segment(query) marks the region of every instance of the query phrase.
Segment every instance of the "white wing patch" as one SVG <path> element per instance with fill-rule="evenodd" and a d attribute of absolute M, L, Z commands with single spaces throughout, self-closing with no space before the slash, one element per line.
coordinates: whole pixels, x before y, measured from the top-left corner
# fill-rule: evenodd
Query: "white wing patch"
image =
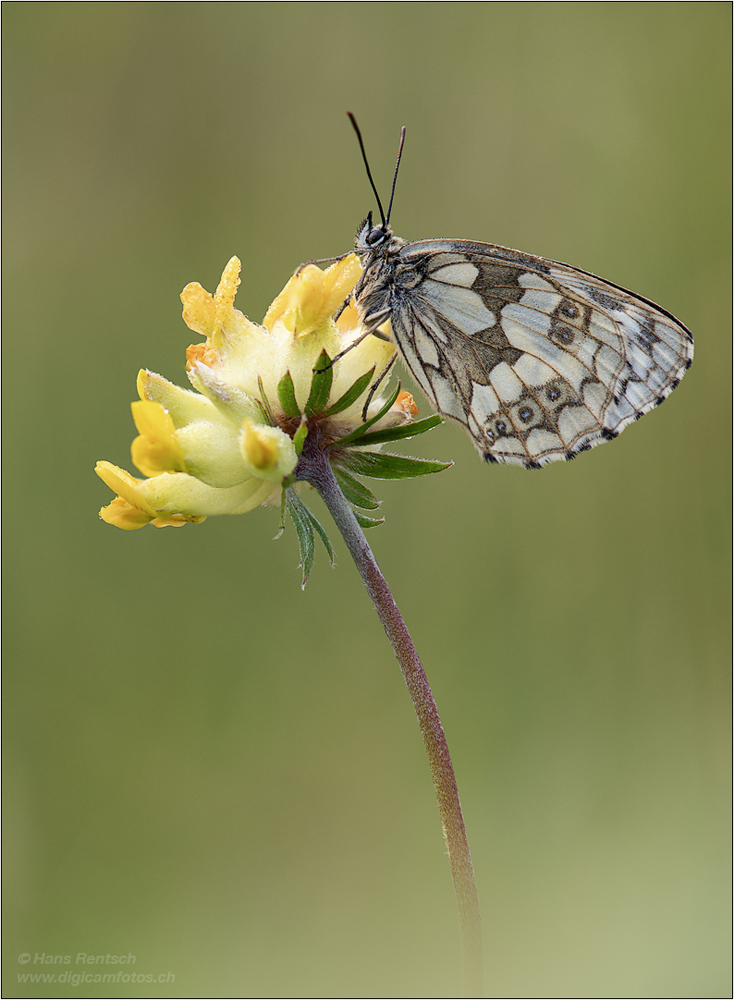
<path fill-rule="evenodd" d="M 553 344 L 549 339 L 530 327 L 521 325 L 513 321 L 502 325 L 511 345 L 524 353 L 522 358 L 516 363 L 515 369 L 517 372 L 517 366 L 526 356 L 532 361 L 544 361 L 548 367 L 573 385 L 574 389 L 578 392 L 582 381 L 588 374 L 588 370 L 577 358 Z"/>
<path fill-rule="evenodd" d="M 421 287 L 420 296 L 429 302 L 435 311 L 466 335 L 471 336 L 479 331 L 495 325 L 496 317 L 485 305 L 480 295 L 470 289 L 458 286 L 449 286 L 436 282 L 427 278 Z"/>
<path fill-rule="evenodd" d="M 562 298 L 557 289 L 534 273 L 524 273 L 518 277 L 518 284 L 528 289 L 520 301 L 528 309 L 537 310 L 540 314 L 544 314 L 549 317 L 559 304 Z"/>
<path fill-rule="evenodd" d="M 561 411 L 557 425 L 559 434 L 568 449 L 572 448 L 575 444 L 594 431 L 597 423 L 586 407 L 582 406 L 567 406 Z"/>
<path fill-rule="evenodd" d="M 528 436 L 527 442 L 529 451 L 535 454 L 540 454 L 565 450 L 566 446 L 561 437 L 556 433 L 541 428 L 537 428 L 532 430 Z"/>
<path fill-rule="evenodd" d="M 520 346 L 515 340 L 521 341 L 529 336 L 537 348 L 543 346 L 536 341 L 538 337 L 547 338 L 550 331 L 551 317 L 538 309 L 529 307 L 523 303 L 511 303 L 503 308 L 501 313 L 503 330 L 514 346 Z"/>
<path fill-rule="evenodd" d="M 488 417 L 497 411 L 500 407 L 500 399 L 492 387 L 484 384 L 472 383 L 471 411 L 476 421 L 480 424 L 484 423 Z"/>
<path fill-rule="evenodd" d="M 503 406 L 516 401 L 523 396 L 524 384 L 511 367 L 504 362 L 500 362 L 490 373 L 490 381 Z"/>
<path fill-rule="evenodd" d="M 478 272 L 478 268 L 472 264 L 466 263 L 453 263 L 435 270 L 431 274 L 431 279 L 440 281 L 444 283 L 470 288 L 476 279 Z"/>
<path fill-rule="evenodd" d="M 439 411 L 463 423 L 466 423 L 466 413 L 450 381 L 437 373 L 431 373 L 431 381 L 434 395 L 436 399 L 436 406 Z"/>
<path fill-rule="evenodd" d="M 440 367 L 438 352 L 435 344 L 431 337 L 421 330 L 415 332 L 415 345 L 417 353 L 424 364 L 428 364 L 437 369 Z"/>
<path fill-rule="evenodd" d="M 431 275 L 438 269 L 453 263 L 465 262 L 468 258 L 465 254 L 453 253 L 437 253 L 429 257 L 427 263 L 427 270 Z"/>
<path fill-rule="evenodd" d="M 523 353 L 517 362 L 512 366 L 515 373 L 526 386 L 537 386 L 542 385 L 557 377 L 558 371 L 543 360 L 528 353 Z"/>

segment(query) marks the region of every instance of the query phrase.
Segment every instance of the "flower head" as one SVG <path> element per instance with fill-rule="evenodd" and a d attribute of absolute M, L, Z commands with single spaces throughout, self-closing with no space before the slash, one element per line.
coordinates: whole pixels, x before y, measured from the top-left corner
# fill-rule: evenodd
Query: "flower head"
<path fill-rule="evenodd" d="M 337 320 L 333 319 L 361 275 L 360 263 L 353 253 L 324 271 L 310 264 L 293 276 L 269 309 L 261 326 L 252 322 L 234 307 L 241 262 L 235 257 L 228 262 L 214 296 L 197 283 L 188 284 L 181 295 L 185 324 L 206 339 L 187 349 L 187 373 L 194 391 L 182 389 L 154 373 L 142 370 L 138 378 L 139 400 L 131 405 L 138 434 L 131 447 L 132 462 L 147 479 L 139 479 L 105 461 L 97 464 L 97 473 L 118 497 L 99 512 L 104 521 L 125 529 L 202 522 L 208 515 L 244 513 L 261 504 L 279 505 L 283 491 L 294 484 L 299 455 L 307 435 L 317 435 L 321 446 L 334 449 L 334 462 L 346 477 L 354 447 L 375 460 L 385 435 L 411 423 L 415 409 L 407 393 L 375 397 L 376 383 L 395 357 L 393 342 L 364 334 L 354 306 L 343 308 Z"/>

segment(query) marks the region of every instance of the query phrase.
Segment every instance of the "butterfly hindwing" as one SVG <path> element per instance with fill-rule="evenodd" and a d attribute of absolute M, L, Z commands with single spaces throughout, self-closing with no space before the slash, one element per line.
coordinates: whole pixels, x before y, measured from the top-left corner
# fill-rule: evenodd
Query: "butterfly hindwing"
<path fill-rule="evenodd" d="M 576 454 L 618 434 L 628 424 L 658 404 L 673 390 L 691 362 L 693 338 L 684 326 L 654 304 L 583 271 L 565 265 L 493 245 L 457 240 L 430 240 L 404 245 L 366 270 L 358 304 L 389 301 L 393 337 L 415 379 L 438 411 L 464 425 L 486 460 L 535 467 Z"/>

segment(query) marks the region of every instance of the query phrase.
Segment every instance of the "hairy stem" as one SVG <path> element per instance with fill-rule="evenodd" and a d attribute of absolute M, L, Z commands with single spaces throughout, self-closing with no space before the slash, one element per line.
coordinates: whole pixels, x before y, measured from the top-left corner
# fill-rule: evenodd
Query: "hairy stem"
<path fill-rule="evenodd" d="M 482 997 L 483 963 L 479 901 L 456 781 L 447 743 L 436 704 L 426 675 L 405 623 L 360 526 L 357 521 L 333 474 L 327 449 L 322 449 L 312 434 L 306 441 L 296 475 L 314 486 L 326 504 L 349 549 L 396 655 L 414 706 L 429 759 L 458 905 L 462 952 L 462 976 L 464 995 L 468 997 Z"/>

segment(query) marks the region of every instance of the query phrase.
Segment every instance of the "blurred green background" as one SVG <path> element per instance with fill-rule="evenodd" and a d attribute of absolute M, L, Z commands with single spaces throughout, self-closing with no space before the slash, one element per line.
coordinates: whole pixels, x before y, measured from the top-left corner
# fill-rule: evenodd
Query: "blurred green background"
<path fill-rule="evenodd" d="M 673 397 L 612 444 L 539 473 L 483 464 L 457 426 L 445 425 L 415 443 L 414 452 L 457 462 L 448 473 L 407 484 L 377 484 L 387 522 L 369 536 L 425 662 L 452 748 L 482 898 L 489 997 L 724 997 L 728 986 L 728 429 L 730 425 L 729 3 L 5 3 L 6 667 L 6 885 L 5 996 L 457 997 L 459 950 L 454 900 L 426 758 L 397 664 L 341 541 L 334 571 L 321 552 L 306 593 L 301 593 L 295 532 L 274 543 L 278 515 L 265 509 L 177 530 L 118 531 L 96 517 L 112 496 L 92 470 L 101 457 L 128 468 L 136 374 L 142 365 L 184 384 L 184 348 L 195 339 L 180 318 L 179 292 L 192 279 L 213 290 L 230 255 L 244 262 L 238 307 L 258 321 L 299 262 L 349 250 L 356 226 L 373 204 L 346 109 L 358 115 L 381 191 L 388 191 L 401 124 L 409 130 L 392 222 L 404 239 L 450 236 L 492 241 L 576 264 L 660 302 L 694 330 L 697 362 Z M 173 985 L 19 985 L 37 955 L 78 954 L 136 954 L 135 972 L 176 975 Z"/>

